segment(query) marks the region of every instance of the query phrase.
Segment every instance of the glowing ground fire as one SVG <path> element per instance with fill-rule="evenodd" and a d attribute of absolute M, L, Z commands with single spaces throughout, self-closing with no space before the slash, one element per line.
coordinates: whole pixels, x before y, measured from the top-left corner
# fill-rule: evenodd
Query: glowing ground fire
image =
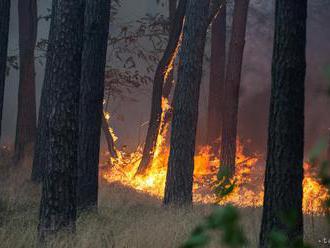
<path fill-rule="evenodd" d="M 261 207 L 263 203 L 263 183 L 264 167 L 259 156 L 255 155 L 251 156 L 244 155 L 244 150 L 242 145 L 238 141 L 235 178 L 236 182 L 233 192 L 219 201 L 212 190 L 212 185 L 217 179 L 217 174 L 220 162 L 219 158 L 212 156 L 210 147 L 200 147 L 195 156 L 193 195 L 194 202 L 199 203 L 210 204 L 214 203 L 223 204 L 230 203 L 239 207 Z M 166 138 L 167 127 L 165 131 L 158 136 L 157 144 L 152 164 L 144 175 L 135 175 L 142 156 L 142 148 L 138 148 L 137 151 L 130 153 L 118 150 L 118 159 L 110 158 L 108 169 L 102 171 L 102 177 L 109 183 L 119 182 L 123 185 L 148 194 L 161 199 L 164 195 L 169 149 L 166 145 Z M 303 191 L 304 195 L 303 202 L 303 209 L 306 214 L 324 214 L 323 202 L 327 199 L 328 195 L 327 189 L 322 186 L 316 177 L 312 174 L 310 165 L 306 162 L 304 166 L 305 172 L 305 177 L 303 183 Z"/>

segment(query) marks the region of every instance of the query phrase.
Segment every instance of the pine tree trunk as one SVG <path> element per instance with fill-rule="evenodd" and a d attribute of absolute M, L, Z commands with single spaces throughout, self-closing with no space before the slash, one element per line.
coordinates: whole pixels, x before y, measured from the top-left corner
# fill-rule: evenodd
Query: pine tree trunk
<path fill-rule="evenodd" d="M 137 174 L 142 174 L 146 171 L 152 160 L 154 151 L 156 144 L 159 131 L 161 123 L 162 105 L 162 98 L 166 72 L 168 67 L 172 61 L 176 48 L 177 48 L 181 33 L 186 8 L 187 0 L 180 0 L 173 22 L 176 25 L 172 25 L 168 43 L 162 58 L 159 63 L 156 70 L 153 85 L 151 107 L 151 112 L 150 116 L 148 129 L 146 137 L 145 146 L 143 152 L 143 156 L 138 168 Z"/>
<path fill-rule="evenodd" d="M 48 98 L 48 121 L 46 121 L 48 136 L 47 146 L 43 147 L 46 159 L 44 167 L 43 183 L 38 232 L 40 241 L 48 240 L 48 237 L 60 230 L 66 229 L 73 232 L 75 228 L 76 212 L 76 186 L 78 151 L 78 130 L 79 97 L 81 70 L 81 61 L 83 41 L 83 1 L 79 0 L 61 0 L 54 4 L 52 18 L 50 46 L 52 50 L 52 57 L 47 57 L 46 67 L 51 66 L 51 69 L 46 68 L 45 80 L 50 80 L 44 84 L 49 84 L 49 89 L 46 93 Z M 40 126 L 40 130 L 46 127 Z"/>
<path fill-rule="evenodd" d="M 103 112 L 104 82 L 109 27 L 110 17 L 110 0 L 86 0 L 84 24 L 84 44 L 82 58 L 82 73 L 80 87 L 79 131 L 78 171 L 77 186 L 77 203 L 79 209 L 85 209 L 97 206 L 98 192 L 98 175 L 101 127 Z"/>
<path fill-rule="evenodd" d="M 10 0 L 1 0 L 0 3 L 0 139 L 1 137 L 2 120 L 2 116 L 4 97 L 4 90 L 5 86 L 6 70 L 7 59 L 8 45 L 9 21 L 10 17 Z"/>
<path fill-rule="evenodd" d="M 19 67 L 20 73 L 19 82 L 18 103 L 18 107 L 16 128 L 15 151 L 15 159 L 18 161 L 24 157 L 27 145 L 31 145 L 34 143 L 36 134 L 36 104 L 35 81 L 35 74 L 34 53 L 37 35 L 37 5 L 36 0 L 18 0 L 19 26 Z"/>
<path fill-rule="evenodd" d="M 222 129 L 220 151 L 220 160 L 221 168 L 229 172 L 230 176 L 234 175 L 235 171 L 236 153 L 237 124 L 238 118 L 239 92 L 241 77 L 241 72 L 245 41 L 246 28 L 249 0 L 236 0 L 235 2 L 232 31 L 227 64 L 226 78 L 224 88 L 224 100 L 222 108 L 224 109 L 222 117 Z"/>
<path fill-rule="evenodd" d="M 108 122 L 104 114 L 102 116 L 102 126 L 103 132 L 107 143 L 109 154 L 110 152 L 111 157 L 116 158 L 118 157 L 117 152 L 115 148 L 115 145 L 114 140 L 110 131 L 109 128 Z"/>
<path fill-rule="evenodd" d="M 269 123 L 267 161 L 265 179 L 265 188 L 264 205 L 260 238 L 260 248 L 271 247 L 267 244 L 267 240 L 271 231 L 276 230 L 284 232 L 290 241 L 303 237 L 303 223 L 302 202 L 303 192 L 302 188 L 303 172 L 304 128 L 304 86 L 306 66 L 305 56 L 306 38 L 306 23 L 307 1 L 303 0 L 285 1 L 287 0 L 276 0 L 275 23 L 275 31 L 273 57 L 272 72 L 272 82 Z M 290 229 L 281 217 L 284 214 L 292 213 L 293 210 L 296 215 L 296 223 Z"/>
<path fill-rule="evenodd" d="M 173 204 L 178 205 L 190 205 L 192 201 L 193 172 L 194 168 L 195 139 L 198 114 L 198 106 L 205 42 L 207 29 L 208 25 L 209 1 L 192 0 L 188 3 L 183 33 L 181 59 L 182 63 L 179 67 L 178 78 L 174 94 L 173 107 L 173 113 L 170 154 L 167 173 L 164 200 L 165 205 Z"/>
<path fill-rule="evenodd" d="M 226 4 L 224 4 L 220 10 L 217 16 L 213 21 L 212 26 L 211 55 L 210 73 L 209 96 L 208 108 L 207 131 L 207 144 L 211 146 L 214 155 L 218 155 L 220 143 L 221 129 L 223 106 L 222 102 L 224 96 L 223 91 L 224 93 L 225 70 L 226 64 Z"/>
<path fill-rule="evenodd" d="M 44 82 L 42 87 L 40 103 L 38 118 L 37 135 L 34 150 L 33 164 L 32 167 L 31 180 L 36 183 L 40 183 L 43 177 L 45 166 L 47 158 L 47 153 L 45 147 L 48 147 L 49 136 L 48 123 L 50 110 L 49 103 L 49 97 L 51 88 L 52 80 L 52 76 L 53 68 L 55 64 L 55 43 L 49 42 L 55 39 L 56 30 L 54 28 L 50 28 L 48 37 L 48 43 L 46 56 L 46 60 L 45 75 Z M 54 17 L 56 14 L 58 2 L 60 0 L 52 0 L 52 7 L 51 20 L 50 27 L 54 27 L 56 25 Z"/>

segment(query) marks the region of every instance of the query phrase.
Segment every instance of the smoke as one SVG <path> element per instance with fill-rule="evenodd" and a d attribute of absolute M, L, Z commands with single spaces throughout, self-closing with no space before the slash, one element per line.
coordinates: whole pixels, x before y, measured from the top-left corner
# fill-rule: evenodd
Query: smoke
<path fill-rule="evenodd" d="M 264 0 L 251 0 L 251 6 L 249 13 L 245 52 L 242 76 L 242 82 L 239 112 L 238 132 L 243 142 L 248 142 L 250 151 L 258 151 L 264 154 L 266 149 L 269 104 L 271 77 L 271 68 L 274 8 L 274 1 Z M 328 113 L 329 103 L 326 93 L 327 80 L 324 73 L 326 66 L 330 64 L 330 58 L 329 54 L 330 48 L 330 30 L 328 26 L 330 18 L 330 3 L 326 0 L 309 1 L 307 57 L 306 96 L 306 150 L 322 135 L 327 132 L 330 125 L 330 118 Z M 111 124 L 119 138 L 118 145 L 126 145 L 133 150 L 138 144 L 143 142 L 147 126 L 142 124 L 148 121 L 151 101 L 151 84 L 131 95 L 136 100 L 112 100 L 110 109 L 113 114 Z M 3 127 L 3 143 L 13 143 L 15 132 L 17 105 L 18 79 L 18 71 L 12 70 L 6 82 Z M 157 5 L 155 0 L 128 0 L 123 2 L 118 14 L 118 22 L 137 19 L 148 13 L 161 12 L 167 16 L 166 6 Z M 207 111 L 207 105 L 209 70 L 209 63 L 205 61 L 204 75 L 201 90 L 198 139 L 200 143 L 204 142 Z M 17 54 L 18 42 L 18 29 L 17 0 L 13 0 L 12 3 L 9 44 L 9 55 Z M 37 101 L 38 105 L 43 81 L 44 65 L 36 64 Z M 48 38 L 49 22 L 41 21 L 38 28 L 38 38 Z M 51 5 L 51 0 L 38 1 L 39 15 L 46 15 Z M 209 43 L 206 49 L 206 54 L 210 54 Z M 232 18 L 228 18 L 229 23 Z"/>

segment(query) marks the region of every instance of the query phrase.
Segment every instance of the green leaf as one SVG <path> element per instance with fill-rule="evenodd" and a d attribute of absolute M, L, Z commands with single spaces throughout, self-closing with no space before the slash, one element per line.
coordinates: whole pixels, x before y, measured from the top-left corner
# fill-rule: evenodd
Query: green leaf
<path fill-rule="evenodd" d="M 194 248 L 205 247 L 209 242 L 210 241 L 209 236 L 203 233 L 200 234 L 191 236 L 191 238 L 184 243 L 181 247 L 182 248 Z"/>
<path fill-rule="evenodd" d="M 288 248 L 288 240 L 286 236 L 282 232 L 278 231 L 272 231 L 269 236 L 269 244 L 271 248 Z"/>

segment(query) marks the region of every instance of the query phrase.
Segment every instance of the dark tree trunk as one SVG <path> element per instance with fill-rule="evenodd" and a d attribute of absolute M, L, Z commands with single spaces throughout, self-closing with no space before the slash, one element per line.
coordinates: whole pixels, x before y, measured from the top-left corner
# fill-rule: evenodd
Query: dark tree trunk
<path fill-rule="evenodd" d="M 275 29 L 272 72 L 272 81 L 268 138 L 268 144 L 267 161 L 265 179 L 265 190 L 264 205 L 260 238 L 260 247 L 270 247 L 267 243 L 268 238 L 271 231 L 276 230 L 284 232 L 290 241 L 292 241 L 303 237 L 303 223 L 302 202 L 303 192 L 302 188 L 303 172 L 304 128 L 304 86 L 306 65 L 305 58 L 306 36 L 306 24 L 307 0 L 295 0 L 291 1 L 281 0 L 276 0 L 275 23 Z M 291 213 L 293 210 L 296 215 L 296 223 L 290 229 L 281 216 L 285 214 Z"/>
<path fill-rule="evenodd" d="M 83 41 L 83 1 L 79 0 L 62 0 L 55 3 L 53 9 L 50 44 L 52 57 L 47 57 L 46 67 L 52 66 L 46 70 L 45 80 L 50 80 L 44 84 L 50 86 L 46 93 L 48 98 L 48 121 L 46 121 L 48 136 L 47 146 L 43 147 L 46 159 L 44 167 L 43 183 L 38 232 L 41 242 L 58 231 L 64 229 L 71 231 L 75 230 L 76 210 L 76 186 L 78 151 L 78 127 L 79 97 L 81 70 L 81 61 Z M 40 126 L 40 130 L 46 127 Z"/>
<path fill-rule="evenodd" d="M 98 173 L 101 127 L 103 111 L 104 81 L 109 27 L 110 15 L 110 0 L 86 0 L 84 24 L 84 44 L 82 58 L 82 70 L 80 88 L 79 130 L 78 170 L 77 187 L 77 203 L 79 209 L 83 209 L 92 208 L 97 206 L 98 192 Z"/>
<path fill-rule="evenodd" d="M 106 118 L 104 114 L 102 116 L 102 126 L 103 132 L 107 143 L 109 154 L 110 152 L 111 157 L 116 158 L 118 157 L 117 152 L 115 146 L 114 140 L 111 133 L 109 129 L 109 126 Z"/>
<path fill-rule="evenodd" d="M 208 108 L 207 131 L 207 144 L 211 146 L 214 155 L 218 155 L 220 143 L 221 129 L 221 125 L 223 109 L 222 101 L 224 96 L 224 88 L 226 60 L 226 4 L 224 4 L 220 10 L 217 16 L 213 21 L 212 26 L 211 55 L 210 74 Z"/>
<path fill-rule="evenodd" d="M 36 134 L 36 106 L 35 83 L 35 71 L 34 56 L 37 34 L 37 5 L 36 0 L 19 0 L 18 3 L 19 25 L 19 66 L 20 73 L 19 82 L 18 103 L 18 107 L 16 128 L 15 151 L 15 159 L 18 161 L 24 157 L 27 145 L 31 145 L 34 143 Z"/>
<path fill-rule="evenodd" d="M 159 63 L 156 70 L 153 85 L 152 97 L 151 106 L 151 112 L 150 116 L 148 129 L 142 159 L 138 168 L 137 174 L 142 174 L 146 171 L 152 160 L 155 147 L 161 123 L 162 105 L 162 99 L 164 83 L 166 80 L 166 75 L 170 75 L 166 71 L 173 61 L 176 49 L 178 45 L 181 33 L 186 8 L 187 0 L 180 0 L 173 22 L 176 25 L 172 25 L 167 46 L 164 53 L 162 58 Z"/>
<path fill-rule="evenodd" d="M 2 115 L 4 96 L 5 81 L 6 75 L 7 51 L 8 53 L 8 36 L 9 30 L 10 8 L 10 4 L 11 0 L 1 0 L 0 3 L 0 139 L 1 137 L 2 119 Z"/>
<path fill-rule="evenodd" d="M 50 28 L 48 38 L 48 46 L 47 48 L 46 59 L 45 76 L 41 94 L 40 104 L 38 118 L 37 135 L 34 150 L 33 164 L 32 167 L 31 180 L 36 183 L 41 183 L 43 175 L 47 158 L 47 150 L 44 148 L 48 146 L 49 136 L 48 123 L 50 110 L 49 103 L 49 98 L 52 81 L 52 75 L 53 69 L 55 62 L 55 43 L 49 41 L 54 41 L 56 33 L 54 28 Z M 56 15 L 57 7 L 58 0 L 53 0 L 52 5 L 51 22 L 50 27 L 54 27 L 56 24 L 54 17 Z"/>
<path fill-rule="evenodd" d="M 224 109 L 222 116 L 222 127 L 220 151 L 220 158 L 221 168 L 227 170 L 230 176 L 234 175 L 235 171 L 236 153 L 236 146 L 237 126 L 238 116 L 239 92 L 241 77 L 241 70 L 244 50 L 247 18 L 249 2 L 249 0 L 236 0 L 235 3 L 231 38 L 229 50 L 225 84 L 224 87 L 224 100 L 222 108 Z"/>
<path fill-rule="evenodd" d="M 165 189 L 164 204 L 187 205 L 192 204 L 192 193 L 194 164 L 195 142 L 196 130 L 198 115 L 198 104 L 204 52 L 206 33 L 208 25 L 209 1 L 191 0 L 188 4 L 183 32 L 182 49 L 180 56 L 181 60 L 181 65 L 179 66 L 178 79 L 174 93 L 173 108 L 173 113 L 170 154 Z"/>
<path fill-rule="evenodd" d="M 171 27 L 173 26 L 173 21 L 175 17 L 175 14 L 177 6 L 177 0 L 169 0 L 169 19 Z"/>

